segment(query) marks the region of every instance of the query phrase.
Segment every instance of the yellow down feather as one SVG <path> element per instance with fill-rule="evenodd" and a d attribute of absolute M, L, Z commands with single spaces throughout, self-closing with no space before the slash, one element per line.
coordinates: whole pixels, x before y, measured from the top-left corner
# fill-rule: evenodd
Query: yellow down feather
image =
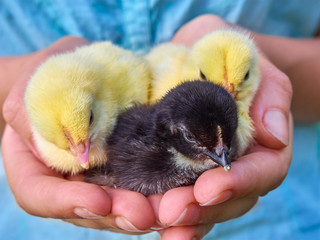
<path fill-rule="evenodd" d="M 154 103 L 167 93 L 168 90 L 176 86 L 184 81 L 190 81 L 198 79 L 211 81 L 225 88 L 234 98 L 237 103 L 238 111 L 238 121 L 237 137 L 239 149 L 238 155 L 242 155 L 253 139 L 254 129 L 252 121 L 249 115 L 249 111 L 252 100 L 257 90 L 260 81 L 260 77 L 258 65 L 258 57 L 257 50 L 253 41 L 248 34 L 232 29 L 217 30 L 206 35 L 196 42 L 193 46 L 189 47 L 167 43 L 156 46 L 145 57 L 149 63 L 153 73 L 153 77 L 151 84 L 150 102 Z"/>
<path fill-rule="evenodd" d="M 126 50 L 120 48 L 107 41 L 77 48 L 75 51 L 52 56 L 41 65 L 34 74 L 28 84 L 25 95 L 25 103 L 32 127 L 35 142 L 42 157 L 49 166 L 63 173 L 75 174 L 83 170 L 77 160 L 73 151 L 72 144 L 76 146 L 90 140 L 89 162 L 91 167 L 103 164 L 106 160 L 105 147 L 106 138 L 112 131 L 119 113 L 132 106 L 134 102 L 146 103 L 148 99 L 148 93 L 150 74 L 145 61 Z"/>

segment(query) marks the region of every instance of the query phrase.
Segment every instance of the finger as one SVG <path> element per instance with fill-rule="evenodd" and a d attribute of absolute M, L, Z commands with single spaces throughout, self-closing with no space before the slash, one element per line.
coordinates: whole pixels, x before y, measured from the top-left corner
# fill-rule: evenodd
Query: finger
<path fill-rule="evenodd" d="M 261 55 L 259 62 L 261 74 L 261 82 L 252 105 L 250 112 L 253 119 L 256 131 L 256 135 L 255 137 L 258 143 L 267 147 L 278 149 L 287 146 L 289 143 L 289 123 L 290 107 L 292 96 L 292 87 L 288 77 L 269 62 L 266 58 Z"/>
<path fill-rule="evenodd" d="M 214 224 L 207 224 L 205 225 L 187 226 L 171 227 L 167 229 L 160 231 L 159 233 L 161 236 L 161 240 L 172 240 L 170 239 L 179 240 L 196 240 L 201 239 L 212 229 L 213 225 Z"/>
<path fill-rule="evenodd" d="M 148 199 L 151 206 L 152 206 L 155 217 L 155 224 L 149 229 L 156 231 L 162 230 L 167 226 L 165 226 L 160 222 L 159 215 L 160 206 L 161 200 L 163 196 L 162 194 L 156 194 L 149 196 Z"/>
<path fill-rule="evenodd" d="M 147 200 L 142 194 L 122 189 L 112 189 L 104 186 L 105 191 L 108 193 L 112 200 L 112 211 L 109 215 L 102 219 L 98 219 L 93 221 L 85 219 L 67 219 L 67 221 L 78 226 L 82 226 L 96 229 L 105 230 L 122 233 L 131 234 L 141 234 L 153 231 L 149 228 L 154 225 L 155 219 L 152 207 Z"/>
<path fill-rule="evenodd" d="M 102 230 L 130 235 L 139 235 L 144 234 L 150 232 L 149 230 L 143 231 L 136 231 L 138 232 L 131 231 L 127 231 L 122 229 L 117 226 L 116 227 L 115 220 L 114 222 L 115 217 L 111 215 L 109 215 L 103 219 L 97 219 L 93 220 L 89 219 L 64 219 L 64 221 L 80 227 L 84 227 L 94 229 Z"/>
<path fill-rule="evenodd" d="M 197 225 L 202 224 L 218 223 L 234 218 L 241 216 L 252 208 L 256 202 L 258 198 L 257 196 L 242 198 L 235 200 L 230 201 L 213 206 L 200 206 L 196 200 L 193 195 L 193 189 L 190 185 L 190 187 L 185 187 L 173 189 L 163 196 L 159 209 L 160 221 L 170 227 L 175 226 Z"/>
<path fill-rule="evenodd" d="M 257 146 L 251 149 L 251 153 L 240 158 L 236 161 L 232 163 L 232 169 L 229 173 L 225 172 L 222 168 L 218 168 L 207 171 L 200 176 L 197 180 L 194 187 L 194 194 L 197 201 L 204 206 L 218 204 L 233 199 L 250 195 L 255 196 L 264 195 L 281 184 L 287 174 L 292 158 L 292 146 L 293 122 L 290 114 L 289 121 L 289 139 L 291 139 L 288 146 L 280 150 L 272 150 L 261 146 Z"/>
<path fill-rule="evenodd" d="M 227 221 L 231 219 L 237 218 L 241 216 L 247 212 L 255 205 L 258 200 L 258 196 L 254 196 L 252 197 L 248 197 L 229 201 L 213 206 L 202 207 L 200 206 L 199 205 L 200 211 L 201 220 L 196 222 L 196 224 L 200 224 L 219 223 Z M 191 219 L 185 219 L 182 223 L 186 225 L 188 224 L 192 225 L 194 220 L 190 218 Z"/>
<path fill-rule="evenodd" d="M 33 155 L 17 133 L 7 125 L 2 141 L 3 160 L 7 176 L 8 182 L 18 204 L 27 212 L 33 215 L 45 217 L 60 218 L 84 218 L 91 219 L 102 218 L 110 213 L 111 205 L 111 199 L 105 191 L 100 187 L 95 185 L 82 182 L 72 181 L 67 181 L 60 175 L 47 167 L 37 159 Z"/>
<path fill-rule="evenodd" d="M 88 44 L 88 41 L 80 38 L 74 37 L 65 37 L 52 45 L 46 49 L 37 53 L 22 57 L 20 57 L 25 59 L 25 62 L 19 71 L 21 71 L 20 75 L 10 92 L 3 106 L 3 116 L 7 123 L 20 134 L 23 139 L 28 143 L 30 148 L 32 144 L 32 137 L 30 125 L 27 115 L 24 103 L 24 95 L 27 84 L 30 78 L 38 66 L 42 63 L 49 57 L 54 54 L 65 51 L 74 49 L 76 47 L 83 45 Z"/>
<path fill-rule="evenodd" d="M 199 216 L 199 207 L 195 206 L 196 200 L 193 193 L 193 186 L 187 186 L 185 187 L 181 187 L 172 189 L 165 193 L 161 200 L 159 208 L 159 219 L 161 223 L 165 226 L 175 226 L 180 224 L 181 220 L 185 218 L 186 212 L 188 215 L 192 215 L 196 217 Z"/>
<path fill-rule="evenodd" d="M 47 48 L 41 51 L 44 55 L 49 56 L 59 53 L 67 51 L 71 51 L 80 46 L 86 45 L 90 43 L 89 41 L 83 38 L 78 37 L 74 36 L 67 36 L 60 39 L 51 45 Z"/>
<path fill-rule="evenodd" d="M 146 197 L 139 193 L 127 190 L 121 189 L 114 189 L 106 187 L 105 186 L 105 190 L 112 199 L 112 214 L 114 218 L 114 225 L 121 229 L 125 230 L 129 232 L 143 232 L 148 231 L 149 228 L 155 224 L 155 217 L 153 209 L 149 201 Z"/>
<path fill-rule="evenodd" d="M 230 25 L 229 24 L 219 17 L 211 14 L 205 14 L 207 15 L 202 15 L 192 20 L 180 28 L 173 38 L 171 43 L 179 44 L 183 44 L 189 46 L 193 45 L 198 39 L 214 30 L 228 27 Z"/>

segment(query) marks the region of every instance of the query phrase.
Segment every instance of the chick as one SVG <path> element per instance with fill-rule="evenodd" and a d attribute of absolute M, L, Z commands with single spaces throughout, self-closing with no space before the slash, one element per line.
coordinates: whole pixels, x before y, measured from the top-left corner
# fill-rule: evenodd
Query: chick
<path fill-rule="evenodd" d="M 237 132 L 238 142 L 239 146 L 237 154 L 241 156 L 253 139 L 254 129 L 252 121 L 249 115 L 249 111 L 251 103 L 260 82 L 260 77 L 258 65 L 258 57 L 257 50 L 253 41 L 249 35 L 232 29 L 225 30 L 218 30 L 206 35 L 195 43 L 191 48 L 166 43 L 155 47 L 146 57 L 153 71 L 153 79 L 151 83 L 151 93 L 150 102 L 153 103 L 159 100 L 168 90 L 182 82 L 188 80 L 200 79 L 210 81 L 223 87 L 233 96 L 236 101 L 238 108 L 239 126 Z"/>
<path fill-rule="evenodd" d="M 36 71 L 28 84 L 25 94 L 25 102 L 28 115 L 32 126 L 34 139 L 41 156 L 49 166 L 63 173 L 75 174 L 91 167 L 103 164 L 107 159 L 105 148 L 106 137 L 110 135 L 115 125 L 117 116 L 126 109 L 132 106 L 134 102 L 146 103 L 148 99 L 148 91 L 150 79 L 150 73 L 144 60 L 127 51 L 107 42 L 101 42 L 78 48 L 74 51 L 50 57 Z"/>
<path fill-rule="evenodd" d="M 203 81 L 186 82 L 171 90 L 164 98 L 154 105 L 138 105 L 130 109 L 119 116 L 115 129 L 107 141 L 108 162 L 102 166 L 89 170 L 86 174 L 85 180 L 92 183 L 131 190 L 139 192 L 147 196 L 153 194 L 165 192 L 172 188 L 193 184 L 202 172 L 222 165 L 228 172 L 231 168 L 231 162 L 235 157 L 237 150 L 237 146 L 235 134 L 237 126 L 237 107 L 230 94 L 221 87 L 212 83 Z"/>

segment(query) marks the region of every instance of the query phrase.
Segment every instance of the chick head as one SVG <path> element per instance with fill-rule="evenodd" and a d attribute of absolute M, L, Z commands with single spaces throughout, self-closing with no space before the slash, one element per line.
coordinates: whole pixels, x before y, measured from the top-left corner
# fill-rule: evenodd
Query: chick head
<path fill-rule="evenodd" d="M 67 54 L 52 57 L 40 66 L 29 82 L 26 92 L 25 97 L 26 108 L 30 118 L 31 124 L 36 131 L 47 141 L 55 145 L 60 149 L 70 152 L 81 166 L 86 169 L 89 167 L 89 152 L 92 152 L 104 142 L 102 138 L 106 131 L 106 114 L 104 110 L 106 108 L 101 98 L 102 94 L 98 84 L 100 80 L 98 78 L 99 66 L 88 66 L 85 61 L 77 60 Z"/>
<path fill-rule="evenodd" d="M 218 30 L 205 36 L 197 42 L 195 44 L 191 50 L 189 58 L 192 62 L 194 75 L 198 78 L 210 81 L 223 87 L 237 100 L 241 99 L 248 95 L 253 95 L 258 87 L 259 77 L 257 51 L 254 43 L 249 34 L 245 34 L 234 30 Z"/>
<path fill-rule="evenodd" d="M 236 150 L 235 139 L 235 134 L 237 127 L 237 108 L 232 96 L 221 87 L 210 82 L 198 81 L 192 81 L 183 83 L 169 92 L 160 102 L 162 110 L 158 117 L 158 122 L 161 131 L 169 141 L 172 147 L 172 151 L 176 152 L 176 163 L 188 167 L 201 168 L 210 168 L 222 165 L 228 172 L 231 166 L 230 161 L 235 155 Z"/>

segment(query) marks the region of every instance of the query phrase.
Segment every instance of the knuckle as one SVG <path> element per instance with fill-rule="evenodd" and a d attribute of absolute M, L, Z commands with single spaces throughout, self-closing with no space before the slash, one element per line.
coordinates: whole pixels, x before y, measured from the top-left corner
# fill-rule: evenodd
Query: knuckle
<path fill-rule="evenodd" d="M 281 92 L 291 100 L 293 92 L 293 90 L 291 82 L 289 78 L 285 73 L 281 72 L 279 72 L 278 75 L 277 80 L 278 78 L 279 89 Z"/>
<path fill-rule="evenodd" d="M 281 109 L 287 114 L 289 113 L 290 109 L 291 102 L 293 94 L 293 89 L 289 77 L 284 73 L 274 66 L 270 65 L 265 67 L 262 72 L 262 80 L 259 87 L 258 92 L 259 92 L 257 102 L 260 102 L 254 107 L 260 108 L 261 104 L 265 107 L 273 107 Z"/>
<path fill-rule="evenodd" d="M 26 212 L 32 215 L 35 215 L 31 209 L 28 203 L 28 201 L 26 201 L 26 198 L 23 193 L 25 192 L 25 187 L 24 189 L 25 182 L 25 178 L 21 178 L 17 180 L 16 181 L 11 188 L 16 201 L 20 208 L 24 210 Z"/>
<path fill-rule="evenodd" d="M 290 80 L 288 76 L 283 72 L 273 66 L 269 69 L 268 74 L 268 79 L 272 80 L 270 83 L 273 89 L 274 89 L 283 97 L 290 102 L 291 102 L 293 91 L 292 85 Z"/>
<path fill-rule="evenodd" d="M 35 215 L 29 208 L 25 203 L 25 200 L 24 202 L 23 197 L 19 196 L 16 195 L 15 198 L 16 202 L 21 209 L 22 209 L 29 214 L 34 215 Z"/>
<path fill-rule="evenodd" d="M 2 111 L 3 115 L 4 118 L 7 123 L 12 126 L 14 125 L 16 117 L 20 109 L 21 105 L 19 104 L 18 103 L 14 97 L 8 96 L 3 105 Z"/>
<path fill-rule="evenodd" d="M 292 151 L 290 151 L 290 155 L 283 161 L 283 167 L 279 169 L 280 173 L 279 174 L 279 179 L 278 186 L 283 182 L 287 175 L 291 164 L 292 158 Z"/>
<path fill-rule="evenodd" d="M 266 59 L 263 55 L 260 55 L 260 65 L 261 79 L 260 88 L 258 89 L 263 89 L 265 88 L 274 90 L 282 96 L 287 100 L 291 102 L 293 91 L 292 85 L 290 80 L 288 76 L 283 72 L 271 63 L 270 60 Z"/>

